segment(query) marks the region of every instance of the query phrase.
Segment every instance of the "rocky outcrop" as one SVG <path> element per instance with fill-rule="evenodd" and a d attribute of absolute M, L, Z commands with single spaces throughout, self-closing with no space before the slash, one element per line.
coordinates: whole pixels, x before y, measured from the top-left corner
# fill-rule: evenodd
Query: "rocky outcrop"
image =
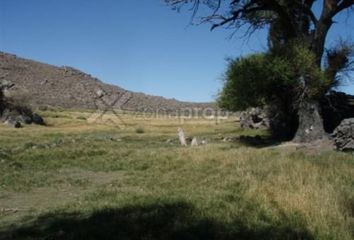
<path fill-rule="evenodd" d="M 351 119 L 344 119 L 340 124 L 334 131 L 332 137 L 333 137 L 333 141 L 337 149 L 343 151 L 353 151 L 354 149 L 354 118 L 349 118 Z"/>

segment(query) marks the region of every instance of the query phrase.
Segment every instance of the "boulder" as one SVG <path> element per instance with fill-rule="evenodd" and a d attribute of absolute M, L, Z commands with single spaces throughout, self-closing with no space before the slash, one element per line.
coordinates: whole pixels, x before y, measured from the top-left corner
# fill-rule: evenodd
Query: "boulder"
<path fill-rule="evenodd" d="M 17 128 L 21 128 L 22 126 L 22 124 L 20 122 L 16 121 L 15 121 L 12 126 L 12 127 Z"/>
<path fill-rule="evenodd" d="M 335 147 L 339 150 L 344 151 L 353 151 L 354 149 L 354 118 L 350 118 L 348 119 L 344 119 L 340 124 L 334 131 L 332 135 Z"/>
<path fill-rule="evenodd" d="M 32 119 L 33 123 L 40 125 L 45 125 L 45 123 L 42 117 L 39 115 L 35 113 L 32 114 Z"/>
<path fill-rule="evenodd" d="M 178 135 L 180 143 L 182 146 L 187 146 L 187 144 L 185 136 L 183 129 L 179 127 L 177 130 Z"/>
<path fill-rule="evenodd" d="M 22 115 L 18 115 L 16 118 L 17 121 L 21 123 L 27 124 L 31 124 L 33 121 L 32 122 L 32 117 L 24 114 L 20 114 Z"/>
<path fill-rule="evenodd" d="M 9 119 L 5 121 L 5 125 L 6 124 L 11 127 L 14 128 L 21 128 L 22 126 L 22 124 L 20 122 L 13 119 Z"/>
<path fill-rule="evenodd" d="M 270 120 L 268 115 L 269 115 L 266 108 L 263 108 L 258 107 L 254 108 L 250 108 L 245 111 L 241 112 L 240 119 L 240 124 L 241 128 L 250 129 L 265 129 L 269 128 L 270 124 Z"/>
<path fill-rule="evenodd" d="M 29 108 L 23 108 L 15 106 L 9 105 L 7 105 L 0 113 L 0 122 L 4 122 L 10 125 L 14 125 L 15 121 L 21 124 L 30 124 L 32 123 L 40 125 L 45 125 L 45 123 L 42 117 L 41 116 L 37 114 L 32 112 Z"/>
<path fill-rule="evenodd" d="M 191 146 L 198 146 L 198 144 L 199 146 L 198 141 L 196 137 L 194 137 L 191 142 Z"/>
<path fill-rule="evenodd" d="M 11 118 L 12 113 L 11 112 L 9 109 L 5 108 L 4 108 L 2 112 L 0 113 L 1 121 L 4 122 Z"/>

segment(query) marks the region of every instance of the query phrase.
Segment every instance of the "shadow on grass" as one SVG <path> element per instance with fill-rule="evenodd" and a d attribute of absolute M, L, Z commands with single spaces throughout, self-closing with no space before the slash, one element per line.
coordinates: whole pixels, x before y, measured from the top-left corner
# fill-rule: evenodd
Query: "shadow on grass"
<path fill-rule="evenodd" d="M 275 146 L 280 144 L 281 142 L 269 136 L 261 136 L 257 135 L 255 136 L 241 136 L 237 139 L 239 143 L 246 146 L 260 148 Z"/>
<path fill-rule="evenodd" d="M 313 239 L 313 236 L 303 227 L 293 227 L 281 224 L 282 225 L 263 222 L 252 227 L 246 225 L 245 221 L 238 219 L 229 224 L 222 224 L 210 219 L 200 217 L 195 209 L 190 205 L 183 202 L 178 202 L 171 204 L 158 204 L 143 206 L 133 206 L 116 209 L 107 209 L 93 213 L 92 215 L 84 216 L 80 214 L 55 214 L 45 215 L 40 217 L 34 221 L 25 225 L 10 228 L 0 232 L 0 239 L 48 239 L 59 240 L 82 239 L 86 240 L 95 239 L 117 239 L 122 240 L 129 239 L 143 239 L 147 240 L 151 239 L 181 239 L 185 240 L 200 239 L 206 240 L 211 239 L 307 239 Z"/>

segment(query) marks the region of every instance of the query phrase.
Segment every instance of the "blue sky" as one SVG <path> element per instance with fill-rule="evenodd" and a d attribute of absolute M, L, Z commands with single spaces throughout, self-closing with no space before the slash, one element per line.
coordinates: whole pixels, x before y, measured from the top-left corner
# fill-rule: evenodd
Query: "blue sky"
<path fill-rule="evenodd" d="M 164 5 L 162 0 L 27 0 L 0 0 L 0 50 L 43 62 L 60 66 L 64 65 L 72 66 L 88 73 L 108 83 L 114 84 L 130 90 L 182 100 L 193 101 L 211 101 L 222 86 L 221 78 L 226 66 L 225 58 L 238 56 L 266 49 L 266 32 L 262 31 L 255 34 L 248 40 L 237 37 L 229 40 L 230 32 L 220 29 L 210 32 L 208 25 L 189 26 L 191 13 L 186 11 L 179 13 L 174 12 Z M 330 33 L 328 41 L 330 46 L 340 35 L 345 39 L 354 40 L 354 20 L 353 16 L 348 17 L 344 14 L 338 21 L 345 24 L 337 24 Z M 347 92 L 354 93 L 354 88 L 350 86 L 344 86 Z"/>

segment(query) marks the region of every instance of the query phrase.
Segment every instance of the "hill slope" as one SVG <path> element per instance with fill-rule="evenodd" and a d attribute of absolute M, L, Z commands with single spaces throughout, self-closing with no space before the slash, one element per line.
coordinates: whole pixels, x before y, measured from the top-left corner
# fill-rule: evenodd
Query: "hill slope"
<path fill-rule="evenodd" d="M 71 67 L 58 67 L 26 59 L 20 58 L 14 55 L 0 52 L 0 78 L 5 79 L 15 84 L 15 88 L 11 91 L 15 95 L 21 95 L 26 103 L 35 106 L 54 106 L 67 108 L 94 109 L 98 108 L 102 109 L 119 108 L 126 110 L 156 112 L 154 111 L 173 112 L 179 111 L 186 108 L 199 108 L 203 109 L 210 108 L 215 108 L 215 104 L 211 103 L 195 103 L 183 102 L 175 100 L 128 91 L 117 86 L 106 84 L 94 77 Z"/>

